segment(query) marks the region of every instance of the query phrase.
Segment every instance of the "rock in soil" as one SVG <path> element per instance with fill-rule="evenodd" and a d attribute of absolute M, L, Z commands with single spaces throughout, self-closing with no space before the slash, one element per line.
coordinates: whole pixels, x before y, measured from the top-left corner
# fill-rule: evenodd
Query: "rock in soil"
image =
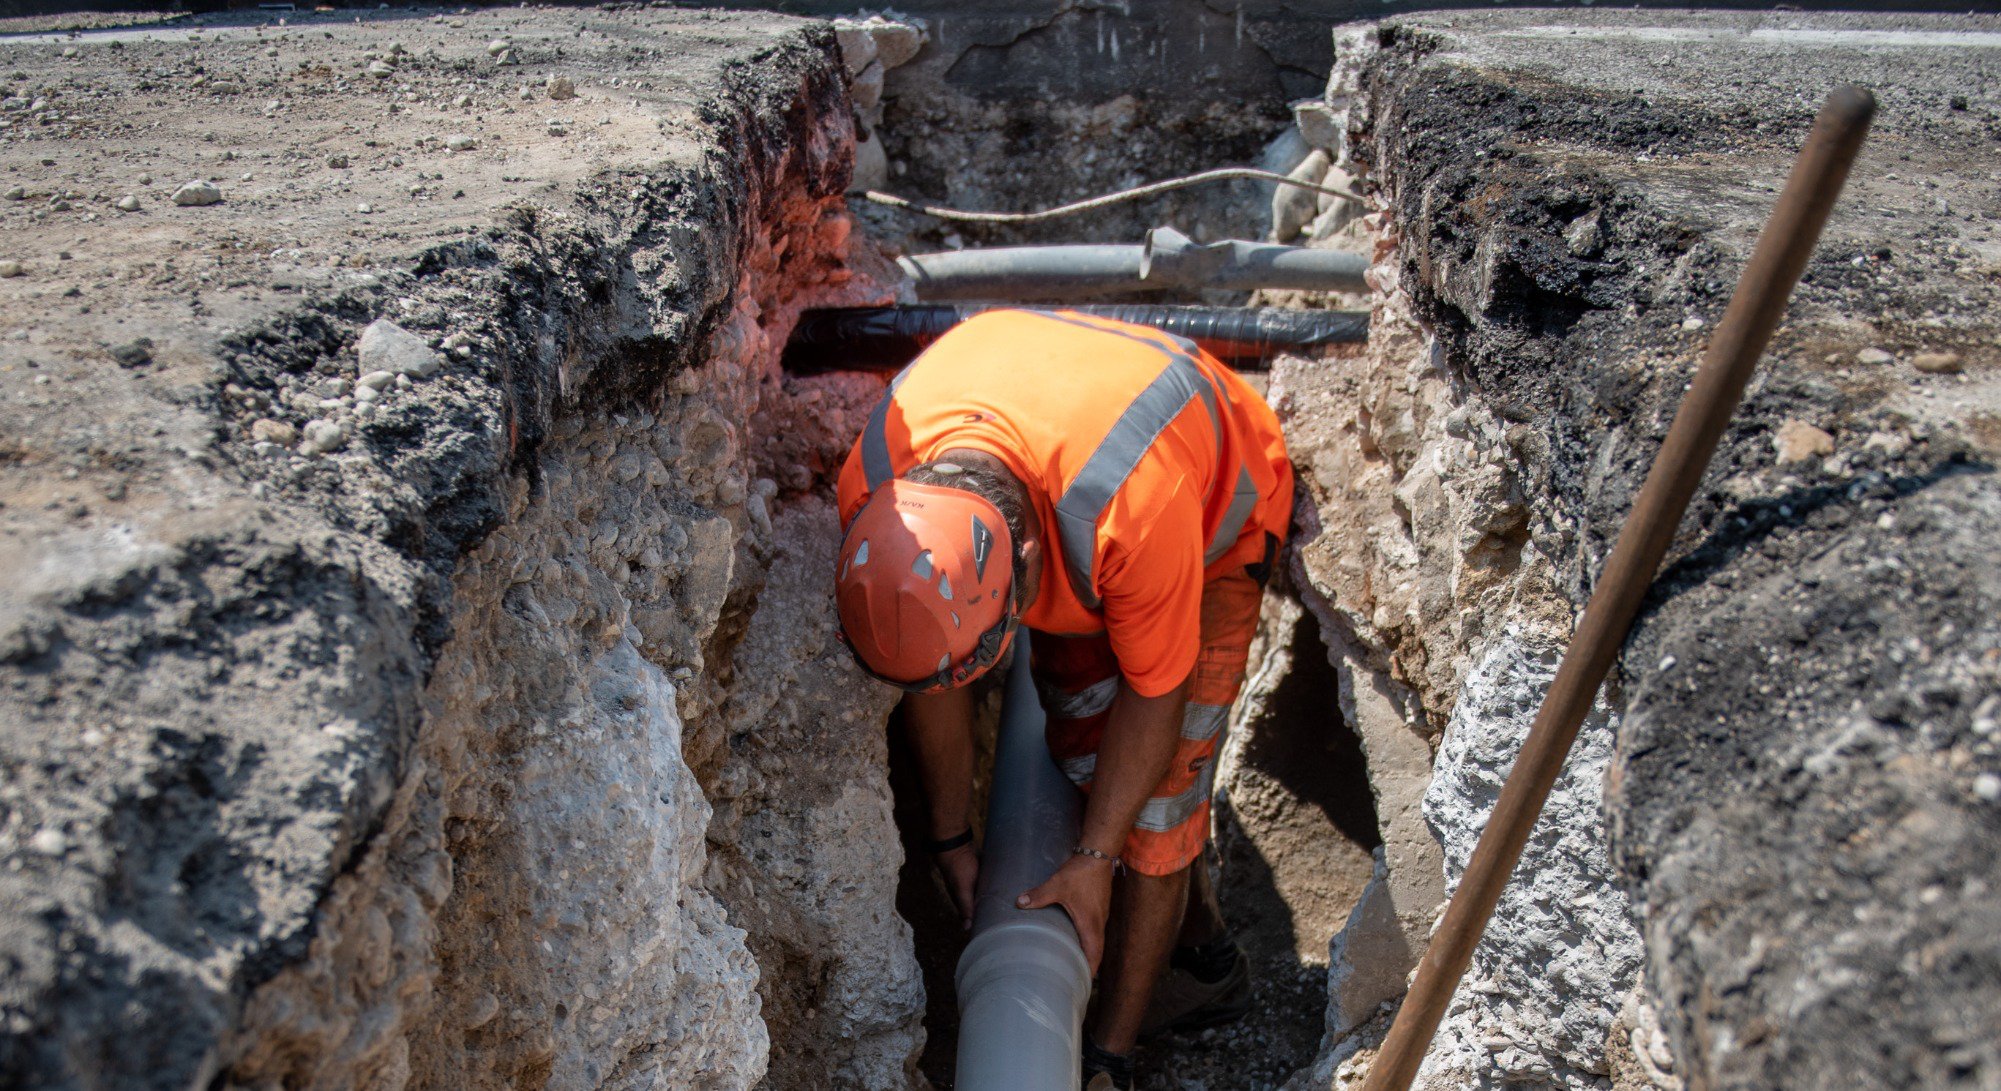
<path fill-rule="evenodd" d="M 379 372 L 423 378 L 435 373 L 440 365 L 437 353 L 422 339 L 387 319 L 378 319 L 364 330 L 358 345 L 359 370 L 362 375 Z"/>
<path fill-rule="evenodd" d="M 183 184 L 174 191 L 171 198 L 174 204 L 181 206 L 204 206 L 213 205 L 223 200 L 222 191 L 212 183 L 204 180 L 195 180 Z"/>

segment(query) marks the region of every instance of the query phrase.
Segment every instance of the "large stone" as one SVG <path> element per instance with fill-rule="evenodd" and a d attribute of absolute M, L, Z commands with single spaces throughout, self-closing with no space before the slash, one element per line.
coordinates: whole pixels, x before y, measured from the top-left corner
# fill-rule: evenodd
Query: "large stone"
<path fill-rule="evenodd" d="M 872 16 L 863 24 L 877 46 L 877 60 L 886 68 L 897 68 L 913 60 L 925 42 L 925 33 L 921 27 L 908 22 L 890 20 L 880 16 Z"/>
<path fill-rule="evenodd" d="M 1301 136 L 1310 147 L 1327 151 L 1338 163 L 1344 150 L 1345 115 L 1323 100 L 1309 100 L 1293 105 L 1295 124 Z"/>
<path fill-rule="evenodd" d="M 1297 186 L 1277 185 L 1272 198 L 1270 238 L 1276 242 L 1288 242 L 1295 238 L 1305 226 L 1313 221 L 1319 210 L 1319 194 L 1314 190 Z M 1316 148 L 1287 175 L 1291 179 L 1320 185 L 1331 165 L 1331 158 L 1325 150 Z"/>
<path fill-rule="evenodd" d="M 376 372 L 383 372 L 415 378 L 425 378 L 435 373 L 440 365 L 439 356 L 424 339 L 406 330 L 389 319 L 383 318 L 373 322 L 364 329 L 358 341 L 358 374 L 365 375 Z"/>
<path fill-rule="evenodd" d="M 850 91 L 856 109 L 866 122 L 879 122 L 884 82 L 884 69 L 881 62 L 873 63 L 852 81 Z"/>
<path fill-rule="evenodd" d="M 841 57 L 851 79 L 858 76 L 877 58 L 878 46 L 866 22 L 843 18 L 834 20 L 835 37 Z"/>
<path fill-rule="evenodd" d="M 854 167 L 848 192 L 855 193 L 885 189 L 889 184 L 889 165 L 882 140 L 872 137 L 866 140 L 858 140 L 854 146 Z"/>
<path fill-rule="evenodd" d="M 1325 1032 L 1331 1040 L 1344 1039 L 1376 1014 L 1381 1006 L 1403 995 L 1409 970 L 1415 965 L 1420 952 L 1411 948 L 1411 939 L 1397 909 L 1382 846 L 1373 852 L 1373 870 L 1369 881 L 1342 927 L 1335 933 L 1329 945 L 1328 1004 L 1325 1020 Z"/>
<path fill-rule="evenodd" d="M 217 204 L 224 199 L 220 188 L 208 181 L 199 179 L 182 184 L 172 192 L 171 199 L 175 205 L 197 207 Z"/>

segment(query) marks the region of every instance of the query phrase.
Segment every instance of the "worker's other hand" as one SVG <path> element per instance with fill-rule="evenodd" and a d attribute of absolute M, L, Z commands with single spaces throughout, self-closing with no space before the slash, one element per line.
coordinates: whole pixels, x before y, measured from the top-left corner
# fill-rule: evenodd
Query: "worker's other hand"
<path fill-rule="evenodd" d="M 1043 883 L 1020 896 L 1016 904 L 1025 910 L 1059 904 L 1072 919 L 1091 972 L 1095 976 L 1103 954 L 1104 934 L 1112 892 L 1113 866 L 1110 862 L 1080 855 L 1072 857 Z"/>
<path fill-rule="evenodd" d="M 976 900 L 976 888 L 980 865 L 980 857 L 975 847 L 969 843 L 933 856 L 953 901 L 961 913 L 963 928 L 971 929 Z"/>

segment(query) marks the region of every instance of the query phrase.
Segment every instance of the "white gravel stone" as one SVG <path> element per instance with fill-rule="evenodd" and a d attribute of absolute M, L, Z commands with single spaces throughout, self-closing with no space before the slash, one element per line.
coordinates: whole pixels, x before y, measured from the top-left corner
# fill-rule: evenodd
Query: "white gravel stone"
<path fill-rule="evenodd" d="M 1891 363 L 1895 358 L 1893 354 L 1880 348 L 1870 347 L 1858 351 L 1855 355 L 1856 362 L 1867 365 L 1879 365 Z"/>
<path fill-rule="evenodd" d="M 116 203 L 116 208 L 125 212 L 136 212 L 141 210 L 142 206 L 136 195 L 127 194 L 121 197 Z"/>
<path fill-rule="evenodd" d="M 446 139 L 446 147 L 451 151 L 460 152 L 474 150 L 478 145 L 476 138 L 465 134 L 454 134 Z"/>
<path fill-rule="evenodd" d="M 546 91 L 549 99 L 559 101 L 576 98 L 576 91 L 573 81 L 567 77 L 559 76 L 551 76 L 546 85 Z"/>
<path fill-rule="evenodd" d="M 376 372 L 386 372 L 396 376 L 426 377 L 436 372 L 440 365 L 438 356 L 423 339 L 387 319 L 377 319 L 363 331 L 358 346 L 360 373 L 366 375 Z"/>
<path fill-rule="evenodd" d="M 0 261 L 0 278 L 12 278 L 22 276 L 24 272 L 24 267 L 18 260 L 6 259 Z"/>
<path fill-rule="evenodd" d="M 310 455 L 321 455 L 335 451 L 344 446 L 348 438 L 345 428 L 339 423 L 323 419 L 316 419 L 307 423 L 304 429 L 304 438 L 300 445 L 301 452 Z"/>
<path fill-rule="evenodd" d="M 49 856 L 61 856 L 67 851 L 68 841 L 65 835 L 59 830 L 52 827 L 45 827 L 34 834 L 29 840 L 29 848 L 38 853 Z"/>
<path fill-rule="evenodd" d="M 505 39 L 496 39 L 489 42 L 487 48 L 487 52 L 491 55 L 497 57 L 506 52 L 511 48 L 511 43 Z"/>
<path fill-rule="evenodd" d="M 1982 773 L 1975 777 L 1973 784 L 1973 792 L 1981 800 L 1989 803 L 2001 801 L 2001 775 L 1990 773 Z"/>
<path fill-rule="evenodd" d="M 378 370 L 363 373 L 357 381 L 357 388 L 379 391 L 389 386 L 396 377 L 395 373 L 385 370 Z"/>
<path fill-rule="evenodd" d="M 212 183 L 205 180 L 194 180 L 183 184 L 174 191 L 171 198 L 174 204 L 181 206 L 207 206 L 220 202 L 223 198 L 222 191 Z"/>

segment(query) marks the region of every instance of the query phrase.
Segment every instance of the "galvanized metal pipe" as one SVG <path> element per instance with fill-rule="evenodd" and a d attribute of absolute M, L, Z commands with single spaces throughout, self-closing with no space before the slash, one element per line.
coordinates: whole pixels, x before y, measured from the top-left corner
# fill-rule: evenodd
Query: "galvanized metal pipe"
<path fill-rule="evenodd" d="M 1144 245 L 1070 245 L 992 248 L 907 256 L 897 262 L 913 282 L 919 301 L 978 300 L 1063 301 L 1164 290 L 1186 291 L 1275 289 L 1362 292 L 1368 290 L 1362 276 L 1370 263 L 1366 255 L 1238 240 L 1198 244 L 1171 228 L 1159 227 L 1150 231 Z"/>
<path fill-rule="evenodd" d="M 957 966 L 956 983 L 960 1019 L 955 1086 L 960 1091 L 1075 1091 L 1081 1080 L 1081 1026 L 1090 986 L 1090 971 L 1070 919 L 1059 907 L 1023 911 L 1014 905 L 1018 896 L 1042 882 L 1066 860 L 1080 833 L 1082 796 L 1050 758 L 1044 737 L 1044 717 L 1030 674 L 1028 633 L 1018 632 L 1004 694 L 1002 718 L 994 763 L 972 936 Z"/>

